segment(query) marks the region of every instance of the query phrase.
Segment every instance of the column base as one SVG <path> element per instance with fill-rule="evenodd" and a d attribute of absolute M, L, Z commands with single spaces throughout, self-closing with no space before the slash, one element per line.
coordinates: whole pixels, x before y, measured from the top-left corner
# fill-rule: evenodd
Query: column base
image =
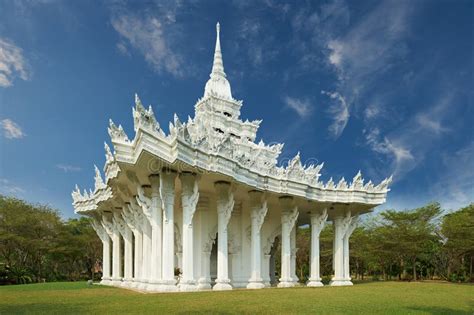
<path fill-rule="evenodd" d="M 174 279 L 169 279 L 167 280 L 162 280 L 160 286 L 160 291 L 163 292 L 175 292 L 179 291 L 178 287 L 176 285 L 176 280 Z"/>
<path fill-rule="evenodd" d="M 212 289 L 211 282 L 210 284 L 210 279 L 200 278 L 197 285 L 198 290 L 208 290 Z"/>
<path fill-rule="evenodd" d="M 249 282 L 246 287 L 248 289 L 261 289 L 265 287 L 265 283 L 264 285 L 263 280 L 249 280 Z"/>
<path fill-rule="evenodd" d="M 183 280 L 185 281 L 180 281 L 180 283 L 178 285 L 179 291 L 186 292 L 198 291 L 198 287 L 196 284 L 194 280 Z"/>
<path fill-rule="evenodd" d="M 111 281 L 111 285 L 116 286 L 121 286 L 122 284 L 122 278 L 112 278 Z"/>
<path fill-rule="evenodd" d="M 161 292 L 162 290 L 161 286 L 163 285 L 158 281 L 153 281 L 155 282 L 149 282 L 146 287 L 146 291 L 151 292 Z"/>
<path fill-rule="evenodd" d="M 320 287 L 324 286 L 322 282 L 321 283 L 321 279 L 309 279 L 309 280 L 306 285 L 308 287 Z"/>
<path fill-rule="evenodd" d="M 108 278 L 102 278 L 102 280 L 100 282 L 101 285 L 111 285 L 111 280 Z"/>
<path fill-rule="evenodd" d="M 353 284 L 350 280 L 344 279 L 340 279 L 342 280 L 331 280 L 329 284 L 331 286 L 352 286 Z"/>
<path fill-rule="evenodd" d="M 146 291 L 148 286 L 148 280 L 142 279 L 141 281 L 140 279 L 139 285 L 138 283 L 137 289 L 141 290 Z"/>
<path fill-rule="evenodd" d="M 230 280 L 228 279 L 222 280 L 216 279 L 216 283 L 213 287 L 212 289 L 215 290 L 220 290 L 218 291 L 227 290 L 231 290 L 233 289 L 231 285 L 230 284 Z"/>
<path fill-rule="evenodd" d="M 277 287 L 280 288 L 286 288 L 293 287 L 297 284 L 295 282 L 291 281 L 282 281 L 278 283 Z"/>

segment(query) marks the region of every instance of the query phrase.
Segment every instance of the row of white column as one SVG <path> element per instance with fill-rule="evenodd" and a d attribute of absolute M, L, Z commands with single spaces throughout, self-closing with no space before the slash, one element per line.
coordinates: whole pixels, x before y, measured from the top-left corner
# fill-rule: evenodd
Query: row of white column
<path fill-rule="evenodd" d="M 194 173 L 181 173 L 183 223 L 182 276 L 178 284 L 174 275 L 174 198 L 176 171 L 166 170 L 160 174 L 150 176 L 151 188 L 151 198 L 145 196 L 143 186 L 137 185 L 138 195 L 131 199 L 120 212 L 105 213 L 93 221 L 93 226 L 103 243 L 103 273 L 102 284 L 127 286 L 149 291 L 193 291 L 201 289 L 210 289 L 210 275 L 196 281 L 194 274 L 193 231 L 193 218 L 199 198 L 198 179 Z M 228 268 L 228 225 L 234 205 L 234 197 L 230 182 L 219 181 L 214 184 L 217 200 L 217 276 L 213 290 L 228 290 L 232 289 Z M 298 216 L 298 209 L 291 197 L 280 197 L 280 203 L 282 210 L 281 221 L 282 225 L 281 238 L 281 276 L 278 287 L 291 287 L 297 285 L 298 279 L 295 273 L 296 257 L 296 223 Z M 251 275 L 246 288 L 257 289 L 265 287 L 262 275 L 261 229 L 268 209 L 264 194 L 259 191 L 249 191 L 251 215 Z M 349 270 L 349 237 L 356 225 L 357 220 L 349 214 L 334 218 L 334 276 L 330 285 L 351 285 Z M 311 274 L 307 286 L 321 286 L 319 255 L 319 236 L 327 218 L 327 210 L 311 212 Z M 124 244 L 124 265 L 122 278 L 121 254 L 121 236 Z M 203 259 L 204 268 L 209 274 L 209 256 Z M 110 261 L 110 250 L 112 246 L 112 265 Z"/>

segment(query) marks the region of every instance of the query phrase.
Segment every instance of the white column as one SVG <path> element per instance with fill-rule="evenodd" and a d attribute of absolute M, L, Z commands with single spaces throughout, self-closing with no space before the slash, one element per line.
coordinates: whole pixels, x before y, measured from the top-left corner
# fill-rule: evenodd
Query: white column
<path fill-rule="evenodd" d="M 111 237 L 112 241 L 112 285 L 120 285 L 122 280 L 121 273 L 121 255 L 120 238 L 120 234 L 118 229 L 115 225 L 111 218 L 104 214 L 102 218 L 102 222 L 104 227 L 107 231 Z"/>
<path fill-rule="evenodd" d="M 148 222 L 148 220 L 143 212 L 142 207 L 139 206 L 137 202 L 137 196 L 134 196 L 130 201 L 130 205 L 129 209 L 133 210 L 137 227 L 139 231 L 139 243 L 140 241 L 138 252 L 140 253 L 140 257 L 137 261 L 136 266 L 139 271 L 140 278 L 135 280 L 139 283 L 136 287 L 142 290 L 146 290 L 149 278 L 149 269 L 151 254 L 150 256 L 151 248 L 151 228 Z"/>
<path fill-rule="evenodd" d="M 331 286 L 335 286 L 348 285 L 344 279 L 344 251 L 343 240 L 351 219 L 349 212 L 348 215 L 344 216 L 340 215 L 336 216 L 333 221 L 334 227 L 334 276 L 330 283 Z"/>
<path fill-rule="evenodd" d="M 280 202 L 282 210 L 282 232 L 281 261 L 281 275 L 280 282 L 277 287 L 293 287 L 295 284 L 291 277 L 291 232 L 296 222 L 298 215 L 298 208 L 294 205 L 292 197 L 280 197 Z"/>
<path fill-rule="evenodd" d="M 217 276 L 216 283 L 213 288 L 213 290 L 231 290 L 232 288 L 228 275 L 228 225 L 234 205 L 234 197 L 232 192 L 230 183 L 228 182 L 219 181 L 214 184 L 215 188 L 217 200 L 218 230 L 217 269 Z"/>
<path fill-rule="evenodd" d="M 206 290 L 211 289 L 210 265 L 211 248 L 204 248 L 202 254 L 202 259 L 203 257 L 201 264 L 202 271 L 202 275 L 198 282 L 198 289 L 201 290 Z"/>
<path fill-rule="evenodd" d="M 263 224 L 265 216 L 268 210 L 267 203 L 264 199 L 263 193 L 259 191 L 249 191 L 251 214 L 251 277 L 247 286 L 250 289 L 260 289 L 265 287 L 261 274 L 261 256 L 262 252 L 261 247 L 261 228 Z"/>
<path fill-rule="evenodd" d="M 344 264 L 344 275 L 343 275 L 345 282 L 346 280 L 346 285 L 352 285 L 350 274 L 349 250 L 349 239 L 353 232 L 357 226 L 358 222 L 358 217 L 352 217 L 349 225 L 344 236 L 343 242 Z"/>
<path fill-rule="evenodd" d="M 310 213 L 311 221 L 311 249 L 310 272 L 310 277 L 307 286 L 312 287 L 316 287 L 323 286 L 320 275 L 320 246 L 319 237 L 322 230 L 327 219 L 327 209 L 325 209 L 321 212 L 314 211 Z"/>
<path fill-rule="evenodd" d="M 152 229 L 152 281 L 153 284 L 160 284 L 162 279 L 162 238 L 163 234 L 162 227 L 162 214 L 163 216 L 162 202 L 160 194 L 160 177 L 157 173 L 149 176 L 149 179 L 151 183 L 152 192 L 151 201 L 152 223 L 151 225 Z"/>
<path fill-rule="evenodd" d="M 147 287 L 147 290 L 156 292 L 161 290 L 161 281 L 162 263 L 161 259 L 162 255 L 162 210 L 160 193 L 159 191 L 160 179 L 158 174 L 149 175 L 151 186 L 137 186 L 137 202 L 141 207 L 144 214 L 151 228 L 151 252 L 147 254 L 150 255 L 150 270 L 149 279 Z M 146 197 L 144 189 L 144 188 L 151 187 L 151 198 Z"/>
<path fill-rule="evenodd" d="M 133 261 L 132 260 L 132 233 L 130 229 L 123 219 L 120 212 L 114 212 L 113 221 L 115 226 L 116 226 L 124 241 L 124 270 L 122 286 L 131 286 L 132 276 Z"/>
<path fill-rule="evenodd" d="M 183 172 L 180 176 L 182 191 L 183 223 L 182 230 L 183 236 L 182 240 L 183 244 L 182 249 L 182 279 L 180 280 L 179 287 L 180 291 L 196 291 L 197 289 L 196 282 L 194 276 L 194 268 L 193 264 L 194 262 L 193 249 L 194 245 L 193 240 L 193 219 L 199 198 L 198 183 L 196 174 L 188 172 Z"/>
<path fill-rule="evenodd" d="M 299 279 L 296 274 L 296 256 L 298 248 L 296 248 L 296 231 L 297 227 L 293 225 L 290 236 L 291 252 L 291 278 L 295 285 L 298 283 Z"/>
<path fill-rule="evenodd" d="M 152 243 L 151 236 L 152 238 L 151 232 L 152 234 L 151 226 L 146 218 L 143 218 L 142 226 L 143 230 L 142 251 L 142 284 L 141 289 L 148 289 L 148 284 L 151 279 L 151 257 Z"/>
<path fill-rule="evenodd" d="M 138 222 L 141 218 L 138 213 L 136 213 L 129 202 L 126 202 L 124 208 L 122 212 L 122 217 L 124 221 L 132 231 L 134 237 L 133 272 L 132 287 L 138 287 L 140 282 L 140 274 L 142 263 L 142 234 L 140 225 Z"/>
<path fill-rule="evenodd" d="M 209 240 L 209 236 L 211 232 L 209 230 L 210 212 L 209 210 L 202 207 L 199 209 L 200 215 L 200 223 L 201 227 L 199 232 L 201 235 L 201 246 L 198 248 L 201 252 L 201 270 L 200 277 L 198 281 L 198 290 L 206 290 L 211 289 L 210 264 L 210 259 L 212 248 L 213 242 Z"/>
<path fill-rule="evenodd" d="M 160 179 L 160 195 L 162 200 L 163 210 L 163 236 L 162 240 L 163 244 L 162 251 L 163 252 L 162 259 L 162 290 L 167 291 L 177 291 L 175 276 L 174 278 L 174 262 L 175 258 L 174 247 L 174 210 L 175 188 L 175 184 L 176 172 L 168 169 L 164 169 L 161 174 Z"/>
<path fill-rule="evenodd" d="M 103 226 L 98 218 L 94 217 L 92 220 L 92 226 L 98 235 L 102 242 L 103 247 L 102 262 L 102 279 L 100 283 L 104 285 L 110 284 L 110 246 L 110 238 Z"/>
<path fill-rule="evenodd" d="M 265 254 L 264 252 L 262 263 L 262 276 L 265 287 L 269 287 L 271 286 L 270 271 L 270 261 L 271 255 L 269 254 Z"/>

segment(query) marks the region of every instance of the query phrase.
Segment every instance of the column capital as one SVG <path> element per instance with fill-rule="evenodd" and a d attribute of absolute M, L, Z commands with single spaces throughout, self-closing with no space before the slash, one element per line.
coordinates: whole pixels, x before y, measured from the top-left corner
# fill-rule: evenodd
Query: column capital
<path fill-rule="evenodd" d="M 174 197 L 175 180 L 177 176 L 177 172 L 173 170 L 169 169 L 163 169 L 162 173 L 160 175 L 160 190 L 162 198 L 164 199 L 164 195 L 172 193 Z"/>
<path fill-rule="evenodd" d="M 227 181 L 217 181 L 214 183 L 214 187 L 217 193 L 220 194 L 225 194 L 230 192 L 231 190 L 231 183 Z"/>
<path fill-rule="evenodd" d="M 327 212 L 327 208 L 324 208 L 322 212 L 320 211 L 312 211 L 310 214 L 311 223 L 312 229 L 313 229 L 317 232 L 318 236 L 319 234 L 322 230 L 324 228 L 324 224 L 326 221 L 328 216 Z"/>
<path fill-rule="evenodd" d="M 196 174 L 189 172 L 185 172 L 180 175 L 180 178 L 182 186 L 182 194 L 183 216 L 183 223 L 190 226 L 192 223 L 193 217 L 196 210 L 199 199 L 199 195 L 198 178 Z"/>
<path fill-rule="evenodd" d="M 152 174 L 148 176 L 148 177 L 151 184 L 152 193 L 152 197 L 160 196 L 159 195 L 160 178 L 160 174 Z"/>
<path fill-rule="evenodd" d="M 99 218 L 95 217 L 93 217 L 91 223 L 92 226 L 95 231 L 101 240 L 101 241 L 105 243 L 105 242 L 109 241 L 109 236 L 106 230 L 105 229 L 102 225 Z"/>
<path fill-rule="evenodd" d="M 294 198 L 291 196 L 283 196 L 279 197 L 279 202 L 281 206 L 283 212 L 287 211 L 291 211 L 294 206 Z"/>
<path fill-rule="evenodd" d="M 151 184 L 153 185 L 154 184 L 158 184 L 159 186 L 160 173 L 153 173 L 155 174 L 150 174 L 148 177 Z"/>
<path fill-rule="evenodd" d="M 258 203 L 258 204 L 261 203 L 264 196 L 264 194 L 262 191 L 256 190 L 251 190 L 247 192 L 249 193 L 248 194 L 250 199 L 251 204 Z"/>
<path fill-rule="evenodd" d="M 353 216 L 355 217 L 352 217 L 350 222 L 346 229 L 344 237 L 349 238 L 352 234 L 353 232 L 356 228 L 359 222 L 359 217 L 357 216 Z"/>
<path fill-rule="evenodd" d="M 121 216 L 122 215 L 118 212 L 114 212 L 113 215 L 113 221 L 115 226 L 124 239 L 125 238 L 129 237 L 128 231 L 128 227 Z"/>

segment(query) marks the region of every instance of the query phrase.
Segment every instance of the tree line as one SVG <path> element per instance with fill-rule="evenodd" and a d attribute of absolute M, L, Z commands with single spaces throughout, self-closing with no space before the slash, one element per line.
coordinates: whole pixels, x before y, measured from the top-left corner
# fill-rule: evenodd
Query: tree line
<path fill-rule="evenodd" d="M 445 213 L 437 202 L 419 208 L 402 211 L 388 210 L 375 214 L 366 216 L 365 221 L 355 230 L 350 238 L 350 265 L 352 278 L 360 280 L 368 279 L 377 280 L 406 280 L 439 279 L 457 282 L 463 282 L 474 281 L 473 269 L 474 261 L 474 203 L 468 206 L 453 212 Z M 310 253 L 310 228 L 298 228 L 297 235 L 297 264 L 298 276 L 302 282 L 306 281 L 309 275 Z M 322 232 L 320 237 L 321 247 L 321 275 L 328 275 L 332 274 L 332 252 L 333 232 L 332 227 L 329 223 Z"/>
<path fill-rule="evenodd" d="M 474 249 L 474 204 L 452 212 L 444 212 L 438 203 L 433 203 L 420 208 L 402 211 L 389 210 L 366 216 L 362 224 L 355 230 L 350 239 L 350 265 L 352 277 L 361 280 L 406 280 L 439 279 L 457 282 L 473 281 Z M 102 245 L 91 225 L 88 218 L 63 220 L 57 211 L 48 206 L 32 204 L 12 197 L 0 196 L 0 284 L 16 284 L 49 281 L 73 281 L 91 279 L 100 280 Z M 300 227 L 297 231 L 297 249 L 296 266 L 297 274 L 301 282 L 305 282 L 309 276 L 311 232 L 309 227 Z M 328 282 L 332 273 L 332 252 L 333 232 L 331 224 L 327 224 L 320 236 L 321 274 L 325 276 L 324 282 Z M 280 258 L 277 253 L 276 258 L 277 274 Z"/>
<path fill-rule="evenodd" d="M 102 253 L 102 245 L 91 225 L 88 218 L 62 220 L 58 212 L 48 206 L 31 204 L 15 198 L 0 196 L 0 284 L 20 284 L 33 282 L 56 281 L 71 281 L 98 278 L 97 272 Z"/>

